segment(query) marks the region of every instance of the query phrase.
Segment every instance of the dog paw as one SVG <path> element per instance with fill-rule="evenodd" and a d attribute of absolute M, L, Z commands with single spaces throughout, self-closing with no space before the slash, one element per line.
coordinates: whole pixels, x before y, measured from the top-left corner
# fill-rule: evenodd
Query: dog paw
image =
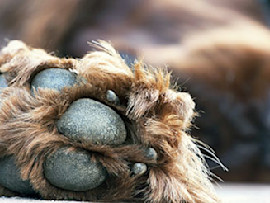
<path fill-rule="evenodd" d="M 182 198 L 194 202 L 212 195 L 211 185 L 207 176 L 203 158 L 190 137 L 186 132 L 194 115 L 195 104 L 187 93 L 180 93 L 170 89 L 170 74 L 166 71 L 150 68 L 139 62 L 134 65 L 134 72 L 128 67 L 118 53 L 106 42 L 96 42 L 91 44 L 99 50 L 88 54 L 81 59 L 60 59 L 48 54 L 43 50 L 39 50 L 24 46 L 15 47 L 10 43 L 0 56 L 4 60 L 0 70 L 6 77 L 9 87 L 2 89 L 0 112 L 0 170 L 1 174 L 0 183 L 2 190 L 8 189 L 26 195 L 25 188 L 31 193 L 33 188 L 42 198 L 51 199 L 65 199 L 97 201 L 147 200 L 155 202 L 179 202 Z M 12 183 L 10 186 L 7 176 L 13 176 Z M 208 191 L 200 189 L 202 185 L 206 186 Z M 194 199 L 193 194 L 203 194 Z M 6 164 L 13 170 L 5 168 Z M 23 185 L 14 189 L 15 185 Z M 11 165 L 9 159 L 14 160 Z"/>

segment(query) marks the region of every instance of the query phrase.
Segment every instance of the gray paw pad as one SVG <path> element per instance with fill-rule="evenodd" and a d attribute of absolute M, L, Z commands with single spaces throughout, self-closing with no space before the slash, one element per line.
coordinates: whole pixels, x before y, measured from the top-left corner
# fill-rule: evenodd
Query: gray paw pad
<path fill-rule="evenodd" d="M 66 151 L 68 149 L 60 149 L 52 155 L 47 158 L 44 165 L 44 170 L 46 179 L 53 185 L 66 190 L 75 191 L 86 191 L 94 188 L 100 185 L 105 181 L 107 174 L 106 170 L 102 166 L 100 163 L 96 163 L 92 162 L 89 154 L 85 152 Z"/>
<path fill-rule="evenodd" d="M 57 123 L 57 127 L 60 133 L 72 139 L 97 144 L 122 144 L 126 138 L 126 134 L 125 125 L 123 121 L 119 115 L 109 107 L 97 101 L 87 98 L 83 98 L 85 99 L 80 99 L 72 103 L 68 109 L 61 117 Z"/>
<path fill-rule="evenodd" d="M 16 166 L 14 157 L 10 156 L 9 157 L 5 157 L 0 159 L 0 185 L 1 185 L 14 192 L 15 192 L 26 195 L 31 195 L 35 194 L 35 192 L 31 186 L 29 181 L 27 179 L 26 181 L 22 180 L 20 175 L 20 171 Z"/>
<path fill-rule="evenodd" d="M 53 89 L 59 91 L 65 87 L 70 87 L 74 85 L 77 82 L 76 75 L 65 69 L 55 68 L 48 68 L 38 73 L 33 79 L 31 83 L 31 88 L 32 94 L 34 89 L 37 90 L 37 88 L 48 88 Z"/>

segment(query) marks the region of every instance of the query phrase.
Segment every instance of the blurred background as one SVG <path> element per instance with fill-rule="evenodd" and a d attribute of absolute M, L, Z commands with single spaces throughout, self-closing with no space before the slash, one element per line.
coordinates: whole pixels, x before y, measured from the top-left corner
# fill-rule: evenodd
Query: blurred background
<path fill-rule="evenodd" d="M 270 33 L 269 29 L 270 21 L 270 1 L 264 0 L 153 0 L 72 0 L 59 1 L 51 0 L 0 0 L 0 46 L 5 46 L 8 40 L 19 39 L 36 48 L 42 48 L 61 57 L 82 57 L 90 48 L 86 41 L 101 39 L 110 41 L 120 52 L 127 63 L 132 63 L 136 57 L 142 59 L 147 63 L 154 66 L 163 67 L 168 66 L 173 73 L 173 81 L 178 84 L 180 91 L 189 91 L 197 104 L 197 110 L 200 115 L 194 122 L 194 126 L 191 130 L 192 136 L 201 139 L 215 150 L 217 155 L 230 171 L 225 173 L 217 164 L 208 159 L 211 170 L 225 181 L 270 183 Z"/>

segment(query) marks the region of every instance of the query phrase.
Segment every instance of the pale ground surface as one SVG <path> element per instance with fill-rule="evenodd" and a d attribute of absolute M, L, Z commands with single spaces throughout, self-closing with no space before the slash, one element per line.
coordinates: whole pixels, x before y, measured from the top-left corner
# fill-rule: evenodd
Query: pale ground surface
<path fill-rule="evenodd" d="M 219 195 L 223 201 L 225 203 L 270 203 L 270 184 L 266 185 L 252 184 L 232 184 L 228 183 L 226 184 L 220 184 L 222 185 L 216 187 L 216 189 Z M 78 201 L 58 201 L 50 200 L 52 201 L 42 200 L 34 200 L 18 198 L 10 198 L 0 197 L 0 203 L 29 203 L 27 202 L 34 203 L 53 203 L 51 202 L 60 203 L 78 203 Z"/>
<path fill-rule="evenodd" d="M 223 201 L 225 203 L 270 203 L 270 184 L 265 185 L 257 184 L 221 184 L 221 186 L 216 188 L 217 191 L 220 197 Z"/>

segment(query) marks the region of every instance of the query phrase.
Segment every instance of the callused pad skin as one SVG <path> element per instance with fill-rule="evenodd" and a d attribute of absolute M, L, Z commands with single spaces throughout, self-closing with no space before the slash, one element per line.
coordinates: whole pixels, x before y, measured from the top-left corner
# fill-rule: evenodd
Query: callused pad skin
<path fill-rule="evenodd" d="M 57 127 L 60 133 L 64 134 L 65 136 L 75 140 L 97 144 L 121 144 L 125 142 L 126 136 L 125 124 L 119 115 L 113 110 L 109 107 L 105 105 L 100 102 L 87 98 L 83 98 L 76 101 L 72 103 L 66 112 L 60 118 L 57 123 Z"/>
<path fill-rule="evenodd" d="M 85 191 L 90 190 L 102 184 L 106 178 L 107 174 L 106 170 L 105 170 L 100 163 L 95 163 L 91 161 L 90 155 L 86 152 L 82 151 L 78 152 L 73 151 L 69 151 L 66 149 L 62 148 L 46 159 L 44 166 L 44 171 L 46 179 L 52 184 L 58 187 L 66 190 L 75 191 Z"/>
<path fill-rule="evenodd" d="M 65 87 L 69 87 L 74 85 L 76 83 L 77 79 L 76 80 L 76 75 L 69 71 L 65 69 L 53 68 L 48 68 L 38 73 L 33 79 L 31 83 L 31 90 L 39 88 L 48 88 L 53 89 L 59 91 Z"/>
<path fill-rule="evenodd" d="M 25 195 L 33 195 L 36 193 L 35 192 L 31 186 L 29 181 L 24 181 L 22 180 L 20 175 L 20 171 L 17 167 L 15 163 L 14 157 L 10 156 L 6 156 L 8 157 L 1 158 L 0 161 L 0 184 L 12 191 L 15 192 Z"/>

